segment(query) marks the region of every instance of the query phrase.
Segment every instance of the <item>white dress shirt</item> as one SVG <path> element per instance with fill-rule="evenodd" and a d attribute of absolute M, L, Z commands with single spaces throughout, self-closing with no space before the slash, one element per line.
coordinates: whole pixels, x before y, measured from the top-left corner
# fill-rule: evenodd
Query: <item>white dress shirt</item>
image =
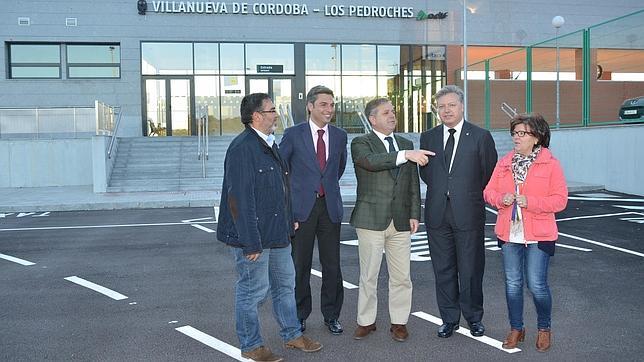
<path fill-rule="evenodd" d="M 453 163 L 454 157 L 456 154 L 457 148 L 458 146 L 461 133 L 464 122 L 463 118 L 458 124 L 452 128 L 456 130 L 454 134 L 454 147 L 451 160 L 450 161 L 449 168 L 448 172 L 451 172 L 451 170 Z M 445 147 L 450 134 L 448 130 L 451 128 L 444 126 L 443 124 L 443 134 L 444 132 L 443 141 L 443 145 L 445 149 Z"/>
<path fill-rule="evenodd" d="M 385 140 L 385 137 L 391 137 L 393 141 L 394 147 L 397 151 L 396 166 L 398 166 L 407 162 L 407 160 L 405 157 L 405 152 L 404 150 L 400 150 L 393 133 L 389 134 L 390 135 L 385 135 L 375 130 L 373 130 L 373 131 L 378 137 L 381 141 L 385 147 L 386 150 L 390 149 L 389 148 L 389 144 L 387 140 Z"/>
<path fill-rule="evenodd" d="M 275 136 L 273 134 L 267 135 L 260 131 L 252 127 L 251 128 L 269 145 L 267 146 L 272 147 L 274 143 L 275 140 Z"/>
<path fill-rule="evenodd" d="M 317 153 L 317 149 L 318 131 L 321 129 L 325 131 L 322 138 L 323 138 L 325 146 L 325 154 L 327 161 L 329 156 L 329 128 L 327 123 L 323 128 L 319 128 L 313 121 L 309 119 L 309 125 L 311 130 L 311 134 L 313 141 L 314 149 L 314 153 L 318 154 Z"/>

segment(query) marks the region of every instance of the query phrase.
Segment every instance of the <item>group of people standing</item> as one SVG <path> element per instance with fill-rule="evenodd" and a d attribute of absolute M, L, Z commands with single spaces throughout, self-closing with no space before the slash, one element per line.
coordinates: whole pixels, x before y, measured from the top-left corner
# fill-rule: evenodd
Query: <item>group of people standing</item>
<path fill-rule="evenodd" d="M 567 191 L 561 168 L 548 149 L 550 135 L 547 123 L 539 115 L 521 115 L 514 118 L 510 126 L 515 148 L 497 164 L 497 154 L 491 133 L 464 120 L 463 92 L 457 86 L 446 86 L 435 95 L 436 104 L 442 124 L 421 134 L 420 150 L 414 150 L 412 141 L 394 133 L 397 121 L 392 103 L 387 98 L 377 98 L 367 103 L 364 113 L 374 130 L 351 141 L 351 153 L 357 180 L 357 198 L 350 222 L 357 232 L 360 270 L 357 325 L 352 338 L 363 339 L 376 330 L 377 283 L 384 251 L 388 273 L 390 333 L 394 340 L 402 342 L 408 338 L 407 322 L 411 311 L 412 285 L 410 270 L 411 235 L 419 230 L 421 218 L 420 178 L 427 184 L 424 218 L 435 277 L 436 298 L 443 324 L 437 330 L 438 337 L 448 338 L 458 329 L 462 313 L 473 336 L 484 336 L 482 283 L 485 263 L 484 234 L 486 201 L 499 210 L 495 231 L 502 247 L 508 309 L 511 329 L 502 347 L 513 348 L 526 336 L 522 319 L 524 274 L 533 295 L 538 315 L 537 350 L 544 351 L 550 347 L 551 298 L 547 280 L 547 267 L 557 236 L 554 213 L 566 207 Z M 217 238 L 231 247 L 238 274 L 235 290 L 236 329 L 243 356 L 258 361 L 282 361 L 264 343 L 259 331 L 258 306 L 270 292 L 274 312 L 285 347 L 310 352 L 320 351 L 322 345 L 303 334 L 312 308 L 310 277 L 314 246 L 317 241 L 322 277 L 320 308 L 328 331 L 335 335 L 344 333 L 340 318 L 344 294 L 340 257 L 340 236 L 343 208 L 339 182 L 347 162 L 347 132 L 331 124 L 335 111 L 334 93 L 328 87 L 316 86 L 307 93 L 306 103 L 309 119 L 285 130 L 278 147 L 273 134 L 277 126 L 277 115 L 272 99 L 265 93 L 248 94 L 241 102 L 241 120 L 247 128 L 232 141 L 226 154 Z"/>

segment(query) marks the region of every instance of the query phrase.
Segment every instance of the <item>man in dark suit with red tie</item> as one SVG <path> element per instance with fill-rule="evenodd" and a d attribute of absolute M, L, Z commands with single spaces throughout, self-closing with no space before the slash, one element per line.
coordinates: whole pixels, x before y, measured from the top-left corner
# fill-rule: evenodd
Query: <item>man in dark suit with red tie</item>
<path fill-rule="evenodd" d="M 322 86 L 315 86 L 307 94 L 307 109 L 310 116 L 308 122 L 303 122 L 285 130 L 280 145 L 280 154 L 289 167 L 294 218 L 298 226 L 292 244 L 292 254 L 296 271 L 296 286 L 295 290 L 298 316 L 303 332 L 306 328 L 306 321 L 312 310 L 310 279 L 314 242 L 317 237 L 320 263 L 322 267 L 321 309 L 325 324 L 330 332 L 337 335 L 343 332 L 339 319 L 343 301 L 343 284 L 340 263 L 340 231 L 343 214 L 343 206 L 340 192 L 339 181 L 344 172 L 347 158 L 347 135 L 345 131 L 330 124 L 335 112 L 334 94 L 329 88 Z"/>
<path fill-rule="evenodd" d="M 464 120 L 463 91 L 456 86 L 448 85 L 437 92 L 435 96 L 439 116 L 443 124 L 422 133 L 420 141 L 420 149 L 433 151 L 437 154 L 427 165 L 420 168 L 420 176 L 427 185 L 425 208 L 425 222 L 435 279 L 437 301 L 443 323 L 438 330 L 438 337 L 449 338 L 459 326 L 461 311 L 473 336 L 483 336 L 485 329 L 481 321 L 483 314 L 483 298 L 482 283 L 485 263 L 484 244 L 485 204 L 483 198 L 483 191 L 490 178 L 497 160 L 495 145 L 490 132 Z"/>

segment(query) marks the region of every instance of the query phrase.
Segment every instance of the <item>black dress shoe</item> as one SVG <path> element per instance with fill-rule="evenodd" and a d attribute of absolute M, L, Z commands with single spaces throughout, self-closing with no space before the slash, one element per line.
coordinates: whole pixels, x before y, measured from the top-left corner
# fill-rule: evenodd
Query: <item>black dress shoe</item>
<path fill-rule="evenodd" d="M 470 332 L 471 335 L 476 337 L 480 337 L 484 335 L 485 329 L 484 325 L 479 321 L 480 322 L 472 322 L 467 324 L 469 324 Z"/>
<path fill-rule="evenodd" d="M 326 320 L 326 318 L 324 322 L 330 332 L 335 335 L 338 335 L 343 333 L 343 329 L 341 323 L 336 319 Z"/>
<path fill-rule="evenodd" d="M 306 329 L 306 320 L 304 319 L 299 319 L 300 326 L 301 328 L 301 332 L 304 332 Z"/>
<path fill-rule="evenodd" d="M 442 338 L 446 338 L 451 337 L 454 331 L 459 329 L 459 324 L 457 323 L 444 323 L 439 327 L 437 335 Z"/>

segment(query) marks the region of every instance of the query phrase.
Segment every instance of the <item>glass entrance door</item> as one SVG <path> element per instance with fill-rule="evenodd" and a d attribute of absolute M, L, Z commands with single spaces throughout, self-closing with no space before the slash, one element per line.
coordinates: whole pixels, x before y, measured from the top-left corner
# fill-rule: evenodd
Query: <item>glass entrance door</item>
<path fill-rule="evenodd" d="M 291 126 L 292 120 L 292 78 L 288 77 L 248 77 L 248 94 L 259 92 L 268 93 L 274 103 L 279 116 L 277 133 L 283 133 L 285 127 Z"/>
<path fill-rule="evenodd" d="M 193 134 L 192 109 L 191 105 L 193 101 L 191 96 L 192 92 L 191 79 L 185 78 L 158 78 L 156 79 L 145 79 L 145 106 L 146 104 L 144 129 L 146 135 L 158 137 L 165 136 L 187 136 Z"/>

